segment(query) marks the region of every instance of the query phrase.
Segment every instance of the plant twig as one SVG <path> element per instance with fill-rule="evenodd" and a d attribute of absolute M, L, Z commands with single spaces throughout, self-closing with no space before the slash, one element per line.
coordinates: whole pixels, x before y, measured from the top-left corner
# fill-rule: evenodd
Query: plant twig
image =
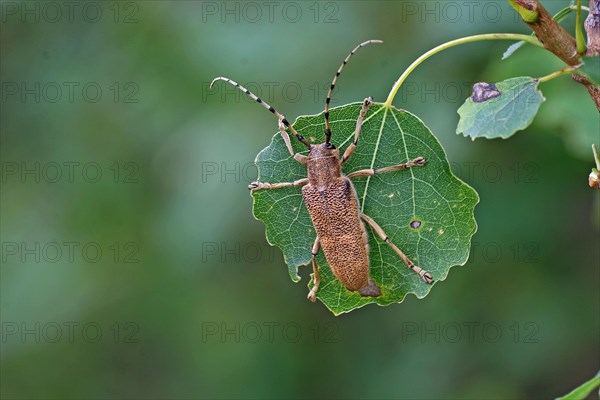
<path fill-rule="evenodd" d="M 546 49 L 550 51 L 563 61 L 569 65 L 575 65 L 579 63 L 579 55 L 577 51 L 575 39 L 553 19 L 552 15 L 542 6 L 538 0 L 514 0 L 520 7 L 528 10 L 532 13 L 536 13 L 537 17 L 534 22 L 528 22 L 532 19 L 524 19 L 524 21 L 532 30 L 543 44 Z M 512 6 L 512 0 L 509 1 Z"/>
<path fill-rule="evenodd" d="M 530 18 L 523 18 L 524 22 L 531 28 L 544 47 L 570 66 L 574 66 L 581 63 L 581 56 L 577 50 L 576 40 L 556 22 L 538 0 L 508 0 L 511 5 L 522 15 L 525 8 L 538 17 L 534 19 Z M 586 20 L 586 31 L 588 35 L 588 48 L 586 54 L 587 56 L 600 54 L 600 0 L 590 0 L 589 14 Z M 586 87 L 600 113 L 600 87 L 597 86 L 584 76 L 579 74 L 574 74 L 572 78 Z M 515 7 L 515 2 L 518 7 Z"/>

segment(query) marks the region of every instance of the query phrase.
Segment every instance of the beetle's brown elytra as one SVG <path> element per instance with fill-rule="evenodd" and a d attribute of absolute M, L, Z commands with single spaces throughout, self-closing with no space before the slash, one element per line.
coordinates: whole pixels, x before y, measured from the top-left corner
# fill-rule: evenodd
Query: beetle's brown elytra
<path fill-rule="evenodd" d="M 383 43 L 378 40 L 370 40 L 357 45 L 345 59 L 337 71 L 329 90 L 325 105 L 325 143 L 312 145 L 289 124 L 285 117 L 241 85 L 225 77 L 215 78 L 211 84 L 218 80 L 223 80 L 237 87 L 275 115 L 279 120 L 279 131 L 289 152 L 293 158 L 307 167 L 307 177 L 293 182 L 272 183 L 262 182 L 254 182 L 249 185 L 251 191 L 282 188 L 293 186 L 302 188 L 302 196 L 317 235 L 312 250 L 313 279 L 314 284 L 308 295 L 310 301 L 315 301 L 320 282 L 319 268 L 315 258 L 321 248 L 334 275 L 348 290 L 358 292 L 363 296 L 376 297 L 381 295 L 381 290 L 370 277 L 368 236 L 364 222 L 385 242 L 396 252 L 402 261 L 428 284 L 433 282 L 432 275 L 417 266 L 395 245 L 390 241 L 381 227 L 371 218 L 361 212 L 359 200 L 351 179 L 356 177 L 373 175 L 424 166 L 427 162 L 422 156 L 405 163 L 382 168 L 359 170 L 344 176 L 341 170 L 342 165 L 350 158 L 355 151 L 363 122 L 372 102 L 372 97 L 366 98 L 363 103 L 356 124 L 354 139 L 340 158 L 340 151 L 330 141 L 332 135 L 329 122 L 329 106 L 331 95 L 341 71 L 353 54 L 360 48 L 372 43 Z M 293 151 L 287 129 L 308 148 L 308 156 Z"/>

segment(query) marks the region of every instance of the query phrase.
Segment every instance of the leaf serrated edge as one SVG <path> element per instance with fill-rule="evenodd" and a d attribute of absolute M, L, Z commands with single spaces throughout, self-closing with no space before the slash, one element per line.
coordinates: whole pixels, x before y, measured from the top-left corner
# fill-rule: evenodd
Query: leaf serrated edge
<path fill-rule="evenodd" d="M 365 303 L 344 311 L 339 312 L 332 309 L 322 301 L 320 302 L 325 305 L 327 309 L 331 311 L 336 317 L 345 314 L 372 304 L 382 307 L 386 307 L 395 304 L 402 304 L 410 293 L 420 300 L 426 297 L 437 283 L 444 281 L 448 278 L 451 269 L 458 266 L 464 266 L 468 261 L 470 257 L 470 250 L 473 237 L 478 230 L 478 225 L 475 216 L 475 209 L 480 200 L 479 194 L 476 190 L 453 173 L 450 167 L 446 152 L 440 141 L 430 128 L 426 125 L 422 119 L 414 114 L 404 109 L 397 108 L 392 104 L 378 103 L 374 102 L 373 105 L 379 105 L 400 113 L 405 113 L 417 119 L 431 134 L 441 149 L 446 163 L 444 167 L 449 174 L 451 179 L 458 183 L 469 191 L 474 194 L 473 210 L 471 214 L 471 218 L 473 222 L 473 230 L 467 234 L 469 246 L 469 250 L 465 255 L 462 260 L 455 264 L 448 267 L 447 271 L 440 279 L 436 279 L 429 287 L 427 291 L 421 296 L 414 291 L 407 291 L 400 301 L 396 301 L 385 304 L 381 304 L 374 301 Z M 351 103 L 347 105 L 360 104 L 361 103 Z M 319 298 L 318 293 L 316 298 Z"/>
<path fill-rule="evenodd" d="M 268 232 L 267 225 L 260 219 L 256 215 L 255 211 L 256 199 L 253 194 L 253 192 L 249 192 L 252 199 L 252 212 L 254 219 L 260 222 L 264 225 L 265 235 L 267 242 L 270 246 L 278 248 L 283 253 L 284 261 L 288 267 L 288 270 L 290 277 L 294 283 L 300 282 L 301 278 L 298 273 L 300 267 L 309 265 L 310 260 L 303 264 L 297 264 L 290 268 L 290 264 L 283 248 L 271 242 Z M 261 155 L 269 148 L 273 145 L 276 139 L 281 134 L 278 132 L 271 137 L 271 142 L 257 154 L 254 159 L 254 165 L 256 166 L 258 173 L 257 180 L 260 181 L 260 169 L 258 165 L 258 161 Z M 316 114 L 302 115 L 297 117 L 292 124 L 294 127 L 300 118 L 310 118 L 317 117 L 324 113 L 322 112 Z M 362 102 L 356 102 L 332 108 L 330 110 L 332 113 L 336 109 L 353 105 L 362 105 Z M 312 274 L 310 274 L 311 278 L 307 284 L 309 286 L 313 279 Z M 291 275 L 292 267 L 295 271 L 295 276 Z M 383 104 L 381 103 L 373 103 L 376 104 Z M 328 309 L 330 308 L 325 305 Z"/>
<path fill-rule="evenodd" d="M 473 230 L 467 234 L 469 246 L 471 248 L 472 237 L 477 233 L 478 226 L 475 216 L 475 208 L 480 201 L 479 195 L 477 191 L 453 173 L 450 167 L 450 163 L 447 157 L 446 151 L 437 137 L 421 118 L 404 109 L 400 109 L 391 104 L 375 102 L 372 105 L 379 105 L 383 108 L 391 109 L 400 113 L 405 113 L 417 119 L 431 134 L 441 149 L 446 163 L 444 166 L 451 179 L 474 194 L 473 210 L 471 214 L 471 219 L 473 222 Z M 450 266 L 444 275 L 432 283 L 424 294 L 420 296 L 414 291 L 407 291 L 400 301 L 396 301 L 385 304 L 380 304 L 374 301 L 360 304 L 353 308 L 341 312 L 330 308 L 317 294 L 317 299 L 336 317 L 364 307 L 371 304 L 377 305 L 381 307 L 386 307 L 393 304 L 402 304 L 409 294 L 413 294 L 418 300 L 422 299 L 428 295 L 437 282 L 441 282 L 447 279 L 451 269 L 457 266 L 463 266 L 467 263 L 470 256 L 470 251 L 465 254 L 462 261 Z M 253 200 L 252 207 L 254 220 L 260 221 L 265 226 L 265 237 L 269 245 L 280 249 L 284 257 L 284 261 L 288 267 L 288 272 L 292 272 L 284 249 L 272 243 L 268 233 L 266 224 L 256 216 L 255 211 L 256 199 L 251 191 L 250 195 Z M 260 170 L 258 166 L 259 157 L 274 143 L 279 133 L 277 132 L 271 137 L 271 142 L 255 156 L 254 163 L 257 168 L 258 174 L 257 179 L 260 180 Z M 294 283 L 300 282 L 301 278 L 298 274 L 299 267 L 308 265 L 310 261 L 305 264 L 298 264 L 293 266 L 297 276 L 289 275 Z M 298 116 L 292 125 L 293 126 L 297 123 L 300 118 L 312 118 L 317 117 L 323 113 Z M 362 104 L 361 102 L 356 102 L 332 108 L 330 112 L 340 108 L 354 105 L 358 106 Z M 311 278 L 307 284 L 308 287 L 313 278 L 311 273 Z"/>
<path fill-rule="evenodd" d="M 295 283 L 301 282 L 301 278 L 298 273 L 299 267 L 308 265 L 308 261 L 306 264 L 297 264 L 290 268 L 290 263 L 284 249 L 277 245 L 272 242 L 265 222 L 258 218 L 255 212 L 255 208 L 257 199 L 253 194 L 254 192 L 250 191 L 250 196 L 252 199 L 252 214 L 254 219 L 262 223 L 264 227 L 265 234 L 265 238 L 267 242 L 271 247 L 275 247 L 279 249 L 282 253 L 285 263 L 288 267 L 288 272 L 292 281 Z M 260 169 L 258 165 L 258 161 L 260 156 L 269 148 L 274 144 L 276 138 L 279 134 L 279 131 L 273 135 L 269 144 L 264 148 L 255 156 L 254 163 L 257 169 L 258 173 L 257 180 L 260 181 Z M 292 275 L 292 268 L 295 270 L 295 276 Z M 298 118 L 297 117 L 292 126 L 297 122 Z"/>
<path fill-rule="evenodd" d="M 474 225 L 472 231 L 468 234 L 469 250 L 471 247 L 472 237 L 478 232 L 478 225 L 475 216 L 475 209 L 480 201 L 479 193 L 471 186 L 454 174 L 450 167 L 450 163 L 447 157 L 446 151 L 437 137 L 429 127 L 424 122 L 420 117 L 404 109 L 398 109 L 392 105 L 388 106 L 399 112 L 407 113 L 415 118 L 425 127 L 426 127 L 442 150 L 446 164 L 444 166 L 452 179 L 474 194 L 474 199 L 473 210 L 471 214 L 472 220 Z M 407 294 L 414 294 L 418 299 L 422 299 L 428 295 L 435 284 L 439 281 L 444 281 L 447 279 L 451 269 L 457 266 L 463 266 L 467 263 L 470 256 L 470 251 L 466 253 L 463 261 L 449 267 L 445 275 L 433 282 L 428 291 L 423 296 L 419 296 L 416 292 L 407 292 Z M 402 299 L 399 303 L 403 302 L 406 296 Z"/>

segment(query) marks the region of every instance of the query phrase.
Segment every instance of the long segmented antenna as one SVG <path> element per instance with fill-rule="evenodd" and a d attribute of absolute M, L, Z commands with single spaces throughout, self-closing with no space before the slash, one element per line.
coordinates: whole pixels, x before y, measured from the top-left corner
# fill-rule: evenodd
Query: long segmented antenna
<path fill-rule="evenodd" d="M 244 92 L 250 97 L 254 100 L 273 113 L 285 126 L 285 127 L 290 129 L 297 139 L 309 148 L 311 147 L 310 143 L 292 127 L 290 123 L 280 114 L 271 106 L 255 95 L 247 89 L 236 82 L 228 78 L 224 77 L 217 77 L 211 82 L 210 87 L 212 89 L 214 83 L 218 80 L 222 80 L 227 82 L 235 86 Z"/>
<path fill-rule="evenodd" d="M 331 95 L 336 84 L 338 78 L 343 68 L 347 63 L 354 53 L 360 48 L 372 43 L 384 43 L 380 40 L 369 40 L 362 43 L 355 47 L 345 59 L 337 71 L 336 75 L 334 77 L 327 96 L 325 106 L 325 118 L 326 128 L 325 133 L 326 139 L 326 143 L 330 143 L 331 133 L 329 119 L 329 106 L 331 98 Z"/>

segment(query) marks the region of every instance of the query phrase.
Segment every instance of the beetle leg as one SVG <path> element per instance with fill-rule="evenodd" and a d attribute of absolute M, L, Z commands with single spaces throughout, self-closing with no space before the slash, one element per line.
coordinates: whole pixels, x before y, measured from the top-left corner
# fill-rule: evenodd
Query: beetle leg
<path fill-rule="evenodd" d="M 358 140 L 364 119 L 368 110 L 372 104 L 373 98 L 369 97 L 364 100 L 356 125 L 356 128 L 354 132 L 354 141 L 349 146 L 344 153 L 341 163 L 343 165 L 351 156 L 356 149 Z"/>
<path fill-rule="evenodd" d="M 315 302 L 316 298 L 316 294 L 318 290 L 320 282 L 320 277 L 317 263 L 316 262 L 316 255 L 318 254 L 320 247 L 320 243 L 318 235 L 312 249 L 312 258 L 313 274 L 314 286 L 310 291 L 307 297 L 311 302 Z"/>
<path fill-rule="evenodd" d="M 248 187 L 251 191 L 255 191 L 265 189 L 277 189 L 287 187 L 296 186 L 294 187 L 303 186 L 308 184 L 308 178 L 304 178 L 293 182 L 273 183 L 274 184 L 263 182 L 252 182 Z"/>
<path fill-rule="evenodd" d="M 421 277 L 427 284 L 431 284 L 433 281 L 432 275 L 427 272 L 414 264 L 399 248 L 390 241 L 387 235 L 381 227 L 371 218 L 364 214 L 361 214 L 361 218 L 368 223 L 381 239 L 387 243 L 398 255 L 404 262 L 408 267 L 421 276 Z"/>
<path fill-rule="evenodd" d="M 427 161 L 423 157 L 419 157 L 406 163 L 387 167 L 374 169 L 366 169 L 353 172 L 347 175 L 348 178 L 351 178 L 363 176 L 371 176 L 382 173 L 403 170 L 413 167 L 418 166 L 424 166 Z"/>
<path fill-rule="evenodd" d="M 283 121 L 285 118 L 279 120 L 279 130 L 287 148 L 290 153 L 296 160 L 302 164 L 307 164 L 308 157 L 299 153 L 295 153 L 292 147 L 291 143 L 290 138 L 286 130 L 286 126 Z"/>

